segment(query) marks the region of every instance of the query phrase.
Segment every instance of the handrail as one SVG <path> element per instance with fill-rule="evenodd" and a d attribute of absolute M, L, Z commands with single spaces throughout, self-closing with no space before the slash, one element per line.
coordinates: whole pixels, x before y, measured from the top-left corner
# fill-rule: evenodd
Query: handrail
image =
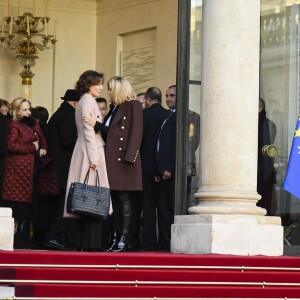
<path fill-rule="evenodd" d="M 0 267 L 7 267 L 42 268 L 71 268 L 104 269 L 117 269 L 115 270 L 122 269 L 179 269 L 212 270 L 239 270 L 242 272 L 249 270 L 260 271 L 300 271 L 300 268 L 288 267 L 258 267 L 236 266 L 200 266 L 182 265 L 184 266 L 176 265 L 121 265 L 117 264 L 113 265 L 108 265 L 76 264 L 77 265 L 71 264 L 0 264 Z"/>
<path fill-rule="evenodd" d="M 126 281 L 121 281 L 85 280 L 87 281 L 79 280 L 34 280 L 12 279 L 0 279 L 0 283 L 23 283 L 46 284 L 58 284 L 93 285 L 101 284 L 110 285 L 116 285 L 114 284 L 123 285 L 134 285 L 135 287 L 145 285 L 206 285 L 213 286 L 211 285 L 219 286 L 223 285 L 230 286 L 256 286 L 264 288 L 267 287 L 285 287 L 300 287 L 300 283 L 268 282 L 228 282 L 196 281 L 140 281 L 136 280 Z"/>
<path fill-rule="evenodd" d="M 188 297 L 182 298 L 172 298 L 151 297 L 126 298 L 122 297 L 122 298 L 117 297 L 119 298 L 112 297 L 114 298 L 100 297 L 75 297 L 77 298 L 71 297 L 73 298 L 67 297 L 17 297 L 13 296 L 11 297 L 5 297 L 0 299 L 3 300 L 71 300 L 69 299 L 76 300 L 155 300 L 186 300 L 215 300 L 219 299 L 220 300 L 220 298 L 186 298 Z M 269 300 L 287 300 L 287 298 L 272 298 Z M 243 300 L 257 300 L 257 298 L 246 298 Z M 288 300 L 299 300 L 299 298 L 288 298 Z M 232 300 L 238 300 L 241 298 L 229 298 Z"/>
<path fill-rule="evenodd" d="M 104 297 L 106 298 L 98 297 L 94 297 L 82 298 L 80 297 L 76 298 L 72 297 L 71 299 L 74 300 L 155 300 L 172 300 L 176 299 L 177 300 L 203 300 L 208 299 L 212 300 L 223 299 L 223 298 L 193 298 L 186 298 L 188 297 L 182 298 L 169 298 L 151 297 L 127 298 L 121 297 L 123 298 L 110 298 Z M 50 297 L 52 298 L 46 297 L 18 297 L 12 296 L 14 297 L 7 297 L 0 299 L 3 300 L 70 300 L 70 298 L 71 297 Z M 299 298 L 272 298 L 269 300 L 299 300 Z M 244 298 L 244 300 L 257 300 L 257 298 Z M 232 300 L 238 300 L 241 298 L 229 298 Z"/>

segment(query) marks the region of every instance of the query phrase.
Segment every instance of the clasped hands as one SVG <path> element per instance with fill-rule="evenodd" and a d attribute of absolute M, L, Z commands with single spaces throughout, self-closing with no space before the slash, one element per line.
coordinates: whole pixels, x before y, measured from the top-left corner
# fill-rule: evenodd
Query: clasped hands
<path fill-rule="evenodd" d="M 154 177 L 155 182 L 159 182 L 162 180 L 160 179 L 166 180 L 170 179 L 172 177 L 172 173 L 167 170 L 164 171 L 162 176 L 158 175 L 154 176 Z"/>
<path fill-rule="evenodd" d="M 35 146 L 37 152 L 39 150 L 39 155 L 42 156 L 47 154 L 47 150 L 45 149 L 39 149 L 39 143 L 38 141 L 34 141 L 33 143 Z"/>

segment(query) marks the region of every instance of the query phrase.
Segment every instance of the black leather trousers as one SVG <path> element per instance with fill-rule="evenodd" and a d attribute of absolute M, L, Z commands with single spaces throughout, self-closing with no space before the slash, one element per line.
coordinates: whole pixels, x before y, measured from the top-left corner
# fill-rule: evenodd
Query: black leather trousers
<path fill-rule="evenodd" d="M 128 237 L 131 218 L 131 207 L 130 192 L 126 191 L 127 192 L 121 191 L 111 191 L 112 202 L 113 208 L 113 216 L 114 230 L 120 238 L 120 236 Z"/>

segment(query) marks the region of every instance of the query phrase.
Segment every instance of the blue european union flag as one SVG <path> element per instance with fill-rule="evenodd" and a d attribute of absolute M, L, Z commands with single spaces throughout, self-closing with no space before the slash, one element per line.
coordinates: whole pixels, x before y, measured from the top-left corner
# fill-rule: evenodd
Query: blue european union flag
<path fill-rule="evenodd" d="M 300 199 L 300 115 L 299 115 L 292 144 L 286 175 L 283 185 L 284 189 L 292 194 L 296 197 Z"/>

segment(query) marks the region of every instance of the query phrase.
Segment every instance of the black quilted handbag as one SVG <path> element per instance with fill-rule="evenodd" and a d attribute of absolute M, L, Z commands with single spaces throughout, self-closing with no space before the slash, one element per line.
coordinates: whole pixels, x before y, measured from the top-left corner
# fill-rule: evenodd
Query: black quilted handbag
<path fill-rule="evenodd" d="M 108 216 L 109 212 L 110 202 L 110 189 L 105 187 L 101 187 L 99 179 L 98 171 L 96 170 L 97 175 L 96 178 L 96 185 L 88 185 L 88 183 L 90 168 L 86 175 L 85 179 L 83 183 L 75 182 L 72 183 L 69 192 L 67 200 L 67 212 L 77 214 L 91 216 L 104 219 Z"/>

